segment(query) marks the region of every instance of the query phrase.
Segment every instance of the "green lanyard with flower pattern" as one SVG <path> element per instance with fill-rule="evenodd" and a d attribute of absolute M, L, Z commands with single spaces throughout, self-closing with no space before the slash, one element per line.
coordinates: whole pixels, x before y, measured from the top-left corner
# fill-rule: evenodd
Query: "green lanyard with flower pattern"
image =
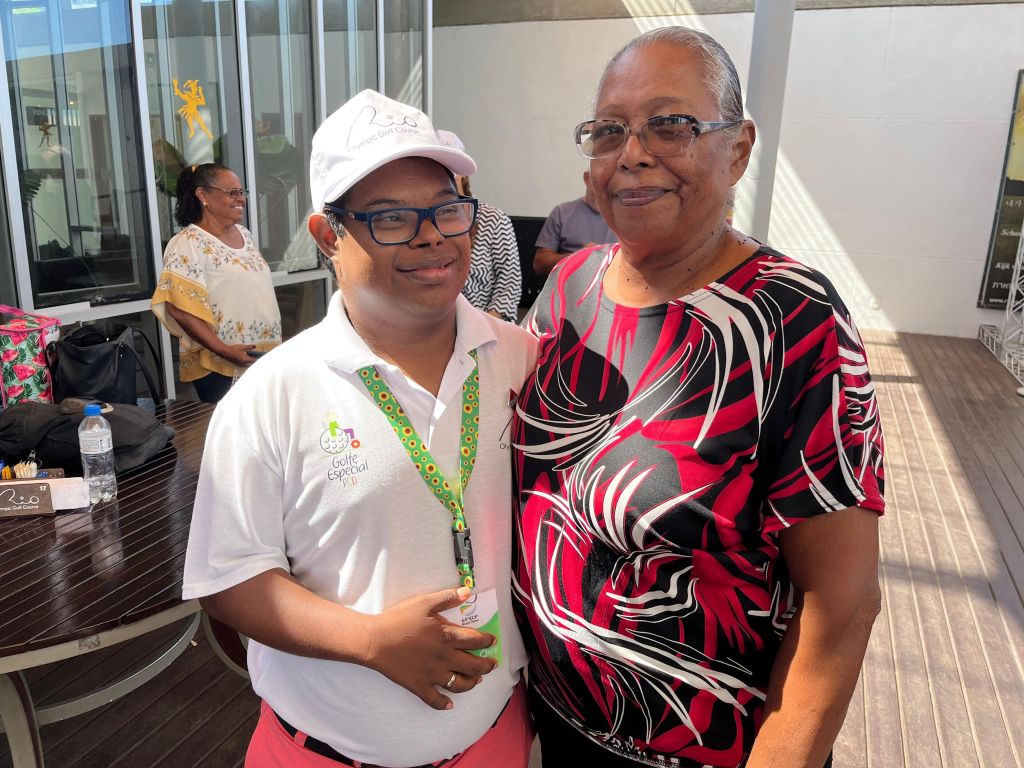
<path fill-rule="evenodd" d="M 387 418 L 417 470 L 443 506 L 452 514 L 452 532 L 455 560 L 462 586 L 473 588 L 475 584 L 470 530 L 466 522 L 464 507 L 464 491 L 470 479 L 477 455 L 479 420 L 479 369 L 477 365 L 462 386 L 462 423 L 460 435 L 460 475 L 458 488 L 454 486 L 443 474 L 392 392 L 375 367 L 369 366 L 358 370 L 358 374 L 379 408 Z M 476 363 L 476 350 L 469 352 Z"/>

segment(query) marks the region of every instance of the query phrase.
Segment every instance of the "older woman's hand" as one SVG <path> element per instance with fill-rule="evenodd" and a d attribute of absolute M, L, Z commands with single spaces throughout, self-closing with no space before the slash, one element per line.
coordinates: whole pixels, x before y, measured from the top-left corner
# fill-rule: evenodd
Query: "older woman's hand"
<path fill-rule="evenodd" d="M 256 359 L 249 355 L 247 351 L 255 349 L 255 345 L 238 344 L 233 345 L 223 345 L 222 349 L 215 350 L 215 353 L 227 360 L 238 366 L 246 367 L 252 364 Z"/>
<path fill-rule="evenodd" d="M 246 367 L 254 363 L 254 358 L 248 355 L 246 351 L 254 349 L 254 345 L 248 344 L 237 344 L 233 345 L 225 344 L 213 331 L 205 321 L 173 305 L 167 304 L 167 311 L 170 316 L 175 319 L 188 335 L 213 353 L 240 367 Z"/>

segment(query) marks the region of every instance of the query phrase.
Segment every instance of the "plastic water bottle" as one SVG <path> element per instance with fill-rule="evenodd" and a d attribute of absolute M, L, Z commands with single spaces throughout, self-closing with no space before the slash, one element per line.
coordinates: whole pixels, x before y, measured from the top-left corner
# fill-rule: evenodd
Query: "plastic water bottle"
<path fill-rule="evenodd" d="M 84 410 L 85 418 L 81 423 L 78 430 L 83 475 L 89 487 L 90 502 L 94 504 L 100 501 L 108 501 L 116 497 L 117 492 L 111 427 L 108 421 L 101 416 L 101 408 L 99 404 L 87 404 Z"/>

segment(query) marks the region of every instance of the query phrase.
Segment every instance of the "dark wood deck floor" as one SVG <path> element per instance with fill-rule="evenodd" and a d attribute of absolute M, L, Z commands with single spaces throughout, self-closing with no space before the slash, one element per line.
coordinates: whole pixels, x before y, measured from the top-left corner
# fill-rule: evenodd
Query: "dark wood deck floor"
<path fill-rule="evenodd" d="M 867 334 L 869 353 L 878 390 L 887 444 L 886 464 L 888 513 L 881 524 L 883 609 L 875 629 L 861 680 L 836 747 L 836 768 L 948 767 L 1005 768 L 1022 765 L 1024 749 L 1024 399 L 1016 395 L 1016 383 L 977 341 L 913 335 Z M 135 766 L 166 768 L 240 766 L 258 705 L 244 681 L 219 663 L 202 636 L 174 665 L 132 695 L 93 712 L 42 728 L 48 768 L 104 768 Z M 45 701 L 64 698 L 72 688 L 107 678 L 153 651 L 161 637 L 148 637 L 70 663 L 34 671 L 32 678 Z M 0 738 L 0 768 L 10 768 L 10 758 Z"/>
<path fill-rule="evenodd" d="M 157 677 L 122 699 L 93 711 L 41 728 L 46 768 L 183 768 L 190 766 L 209 768 L 231 768 L 242 765 L 246 746 L 256 721 L 258 702 L 247 681 L 228 669 L 216 656 L 200 630 L 193 645 Z M 174 625 L 158 632 L 72 660 L 27 671 L 26 675 L 38 705 L 46 705 L 113 681 L 142 664 L 173 641 L 183 625 Z M 5 740 L 0 740 L 0 768 L 13 768 Z"/>

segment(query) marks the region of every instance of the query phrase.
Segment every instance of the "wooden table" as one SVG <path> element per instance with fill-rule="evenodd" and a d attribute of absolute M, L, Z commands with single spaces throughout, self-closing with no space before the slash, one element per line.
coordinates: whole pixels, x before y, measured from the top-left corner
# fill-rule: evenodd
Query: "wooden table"
<path fill-rule="evenodd" d="M 187 648 L 201 621 L 198 601 L 181 601 L 184 559 L 201 457 L 212 405 L 172 401 L 158 407 L 156 415 L 177 431 L 173 443 L 145 464 L 118 476 L 118 499 L 96 505 L 92 512 L 57 513 L 54 517 L 0 519 L 0 716 L 10 744 L 15 766 L 43 766 L 38 727 L 96 708 L 127 693 L 155 676 Z M 36 710 L 22 670 L 88 653 L 138 636 L 190 616 L 194 617 L 177 641 L 162 656 L 129 677 L 90 695 Z"/>

